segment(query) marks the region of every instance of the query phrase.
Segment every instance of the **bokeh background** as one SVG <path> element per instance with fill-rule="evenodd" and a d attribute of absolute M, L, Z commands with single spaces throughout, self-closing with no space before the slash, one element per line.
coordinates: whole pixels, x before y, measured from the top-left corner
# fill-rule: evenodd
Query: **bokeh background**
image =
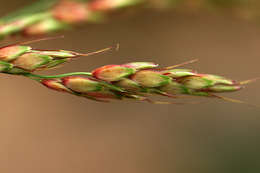
<path fill-rule="evenodd" d="M 170 105 L 155 105 L 131 101 L 106 103 L 98 103 L 81 98 L 49 90 L 35 82 L 21 77 L 1 74 L 0 88 L 1 92 L 0 131 L 0 172 L 7 173 L 69 173 L 73 172 L 82 173 L 187 173 L 256 173 L 260 171 L 260 109 L 246 105 L 231 103 L 213 99 L 194 98 L 190 100 L 200 101 L 200 104 Z M 164 66 L 176 64 L 195 58 L 199 58 L 200 62 L 188 66 L 201 72 L 217 74 L 240 80 L 248 79 L 260 76 L 260 26 L 257 18 L 253 20 L 246 20 L 228 10 L 228 5 L 224 11 L 191 10 L 185 9 L 162 10 L 146 9 L 131 11 L 126 14 L 113 17 L 105 23 L 84 25 L 75 30 L 64 32 L 65 38 L 56 40 L 34 43 L 33 47 L 43 49 L 62 49 L 83 52 L 95 50 L 119 43 L 122 48 L 117 52 L 110 52 L 89 57 L 83 57 L 61 68 L 49 71 L 43 74 L 54 74 L 77 71 L 90 71 L 95 68 L 107 64 L 117 64 L 134 61 L 153 61 Z M 260 81 L 247 86 L 244 90 L 224 95 L 238 99 L 260 106 Z M 0 10 L 2 15 L 26 5 L 28 1 L 2 0 Z M 2 45 L 17 41 L 15 37 L 1 42 Z"/>

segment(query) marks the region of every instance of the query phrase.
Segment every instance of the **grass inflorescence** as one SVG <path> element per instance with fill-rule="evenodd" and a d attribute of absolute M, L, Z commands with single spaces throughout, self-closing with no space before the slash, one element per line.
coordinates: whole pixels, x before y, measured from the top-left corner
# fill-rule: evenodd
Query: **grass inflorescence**
<path fill-rule="evenodd" d="M 114 49 L 118 50 L 119 45 L 88 53 L 78 53 L 73 51 L 61 50 L 42 50 L 34 49 L 26 44 L 44 40 L 54 39 L 52 38 L 44 38 L 5 46 L 0 48 L 0 72 L 15 75 L 21 75 L 37 81 L 49 88 L 58 91 L 64 92 L 98 101 L 105 102 L 112 100 L 132 99 L 154 103 L 170 103 L 168 102 L 158 102 L 150 99 L 150 95 L 158 95 L 173 98 L 179 98 L 184 95 L 220 98 L 225 100 L 239 103 L 243 103 L 241 101 L 227 98 L 216 95 L 216 93 L 231 92 L 237 91 L 243 88 L 243 86 L 255 80 L 248 80 L 240 82 L 216 75 L 208 74 L 201 74 L 194 70 L 179 67 L 198 61 L 195 59 L 181 64 L 165 67 L 159 67 L 158 64 L 151 62 L 133 62 L 122 64 L 116 64 L 108 65 L 95 69 L 90 72 L 76 72 L 50 76 L 45 76 L 34 74 L 35 71 L 44 70 L 56 67 L 80 56 L 87 56 Z"/>

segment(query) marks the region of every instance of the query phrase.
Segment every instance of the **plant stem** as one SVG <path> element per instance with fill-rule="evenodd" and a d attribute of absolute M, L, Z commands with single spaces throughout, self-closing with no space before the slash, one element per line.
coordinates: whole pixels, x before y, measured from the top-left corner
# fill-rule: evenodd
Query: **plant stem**
<path fill-rule="evenodd" d="M 73 72 L 71 73 L 67 73 L 58 75 L 54 75 L 50 76 L 40 75 L 29 73 L 21 74 L 24 76 L 26 76 L 32 78 L 48 79 L 62 78 L 64 77 L 76 75 L 82 75 L 92 77 L 92 73 L 88 72 Z"/>

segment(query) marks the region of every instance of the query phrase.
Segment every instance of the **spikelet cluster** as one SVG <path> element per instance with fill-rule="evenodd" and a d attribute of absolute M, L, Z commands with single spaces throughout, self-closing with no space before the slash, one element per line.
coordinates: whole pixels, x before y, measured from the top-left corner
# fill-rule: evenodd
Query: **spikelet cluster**
<path fill-rule="evenodd" d="M 111 99 L 122 99 L 127 98 L 153 102 L 149 98 L 150 95 L 161 95 L 176 98 L 180 95 L 189 95 L 215 97 L 214 93 L 225 92 L 230 92 L 240 90 L 242 87 L 240 83 L 220 76 L 207 74 L 200 74 L 193 70 L 188 69 L 164 68 L 159 69 L 157 64 L 148 62 L 134 62 L 120 65 L 107 65 L 93 70 L 89 76 L 73 75 L 69 75 L 64 77 L 52 79 L 45 79 L 39 80 L 42 84 L 53 90 L 65 92 L 84 97 L 98 101 L 107 101 Z"/>
<path fill-rule="evenodd" d="M 60 50 L 38 50 L 26 45 L 25 44 L 53 38 L 46 38 L 44 39 L 34 40 L 18 44 L 9 45 L 0 48 L 0 73 L 5 73 L 15 75 L 23 75 L 39 82 L 51 89 L 68 93 L 98 101 L 108 101 L 112 99 L 116 99 L 120 100 L 125 98 L 151 102 L 156 103 L 149 98 L 150 95 L 160 95 L 174 98 L 178 98 L 183 95 L 201 96 L 223 98 L 214 94 L 216 93 L 237 91 L 241 89 L 243 85 L 252 82 L 253 80 L 238 82 L 221 76 L 208 74 L 202 74 L 190 69 L 181 69 L 177 67 L 194 62 L 195 60 L 190 61 L 169 67 L 159 68 L 157 64 L 150 62 L 134 62 L 118 65 L 107 65 L 96 69 L 91 72 L 77 72 L 51 76 L 34 75 L 34 71 L 50 69 L 79 56 L 87 56 L 113 49 L 113 47 L 106 48 L 101 50 L 84 54 L 72 51 Z M 225 98 L 226 101 L 238 102 L 242 102 Z M 118 45 L 114 48 L 118 49 Z"/>
<path fill-rule="evenodd" d="M 74 58 L 81 56 L 87 56 L 114 49 L 118 50 L 119 46 L 118 44 L 114 47 L 110 47 L 93 52 L 83 54 L 72 51 L 62 50 L 42 50 L 34 49 L 26 44 L 44 40 L 55 39 L 55 37 L 50 38 L 44 38 L 6 46 L 0 48 L 0 73 L 5 73 L 15 75 L 23 75 L 39 82 L 51 89 L 68 93 L 98 101 L 108 101 L 112 99 L 118 99 L 120 100 L 125 98 L 153 102 L 149 97 L 151 95 L 160 95 L 174 98 L 178 98 L 182 95 L 202 96 L 211 97 L 224 98 L 214 94 L 221 92 L 229 92 L 241 90 L 242 86 L 255 80 L 250 80 L 239 82 L 217 75 L 207 74 L 203 74 L 191 69 L 184 69 L 176 68 L 197 61 L 193 60 L 176 65 L 167 67 L 159 68 L 158 64 L 150 62 L 134 62 L 118 65 L 108 65 L 95 69 L 91 72 L 77 72 L 51 76 L 45 76 L 34 74 L 35 71 L 50 69 L 66 62 Z M 238 102 L 230 99 L 224 99 L 229 101 Z"/>
<path fill-rule="evenodd" d="M 98 51 L 85 54 L 72 51 L 62 50 L 40 50 L 34 49 L 30 46 L 24 45 L 24 43 L 20 44 L 16 44 L 10 45 L 4 47 L 0 47 L 0 72 L 8 73 L 13 74 L 20 74 L 29 73 L 31 72 L 53 68 L 80 56 L 87 56 L 91 55 L 105 51 L 109 50 L 113 47 L 103 49 Z M 47 38 L 43 39 L 36 40 L 30 41 L 26 43 L 36 42 L 42 40 L 51 39 L 55 39 L 53 38 Z"/>

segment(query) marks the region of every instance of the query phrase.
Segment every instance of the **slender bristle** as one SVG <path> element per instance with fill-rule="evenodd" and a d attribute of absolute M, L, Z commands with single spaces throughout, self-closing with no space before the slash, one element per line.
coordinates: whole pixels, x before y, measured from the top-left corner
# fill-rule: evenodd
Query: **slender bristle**
<path fill-rule="evenodd" d="M 243 81 L 239 82 L 240 85 L 245 85 L 255 82 L 260 79 L 260 77 L 256 77 L 258 78 L 255 78 Z"/>
<path fill-rule="evenodd" d="M 115 49 L 117 52 L 119 49 L 119 45 L 118 43 L 115 47 L 113 46 L 98 50 L 93 52 L 85 53 L 77 53 L 77 55 L 84 56 L 89 56 L 101 53 L 109 51 Z"/>
<path fill-rule="evenodd" d="M 221 99 L 225 101 L 236 103 L 244 104 L 248 104 L 246 102 L 239 100 L 235 99 L 222 96 L 211 94 L 211 96 Z"/>
<path fill-rule="evenodd" d="M 211 95 L 217 98 L 225 101 L 234 103 L 243 104 L 253 107 L 260 109 L 260 106 L 258 105 L 252 104 L 239 100 L 227 97 L 215 95 Z"/>
<path fill-rule="evenodd" d="M 171 66 L 163 68 L 163 70 L 168 70 L 172 69 L 186 65 L 194 63 L 200 60 L 198 59 L 194 59 L 183 63 Z"/>
<path fill-rule="evenodd" d="M 65 37 L 64 35 L 60 35 L 62 36 L 51 37 L 47 37 L 31 40 L 17 43 L 18 46 L 18 44 L 21 45 L 25 45 L 38 42 L 45 41 L 53 40 L 57 39 L 61 39 Z"/>

